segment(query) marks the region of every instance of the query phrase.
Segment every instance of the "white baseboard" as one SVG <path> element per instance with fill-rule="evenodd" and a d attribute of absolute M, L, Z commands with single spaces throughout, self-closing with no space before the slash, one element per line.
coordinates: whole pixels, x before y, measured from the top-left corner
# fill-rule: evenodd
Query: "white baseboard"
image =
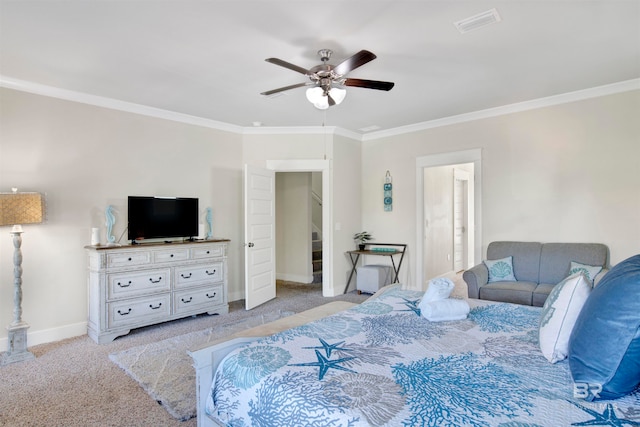
<path fill-rule="evenodd" d="M 72 324 L 54 328 L 31 332 L 27 332 L 27 342 L 29 347 L 36 345 L 48 343 L 87 334 L 87 322 L 79 322 L 81 323 Z M 5 351 L 8 347 L 8 337 L 0 338 L 0 351 Z"/>

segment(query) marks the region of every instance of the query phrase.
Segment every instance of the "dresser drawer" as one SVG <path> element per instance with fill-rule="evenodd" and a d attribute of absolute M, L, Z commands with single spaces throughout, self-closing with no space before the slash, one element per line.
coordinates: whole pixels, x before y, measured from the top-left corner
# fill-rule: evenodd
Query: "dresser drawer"
<path fill-rule="evenodd" d="M 189 249 L 176 249 L 171 250 L 155 251 L 153 253 L 153 259 L 155 263 L 162 262 L 179 261 L 183 261 L 189 259 Z"/>
<path fill-rule="evenodd" d="M 131 297 L 170 290 L 170 269 L 147 270 L 116 274 L 111 274 L 107 275 L 107 285 L 108 299 L 111 300 Z"/>
<path fill-rule="evenodd" d="M 151 260 L 151 253 L 148 251 L 138 251 L 134 252 L 126 252 L 122 253 L 118 252 L 114 253 L 108 253 L 106 257 L 106 263 L 107 267 L 123 267 L 130 266 L 143 265 L 148 264 Z"/>
<path fill-rule="evenodd" d="M 192 249 L 192 259 L 203 259 L 215 257 L 221 257 L 225 255 L 225 247 L 221 245 L 216 246 L 196 247 Z"/>
<path fill-rule="evenodd" d="M 223 262 L 214 262 L 207 264 L 199 264 L 191 266 L 178 268 L 175 269 L 175 288 L 183 288 L 205 283 L 214 283 L 222 281 L 224 277 L 223 272 Z"/>
<path fill-rule="evenodd" d="M 179 314 L 192 313 L 190 312 L 198 313 L 206 311 L 208 307 L 212 307 L 222 303 L 224 300 L 222 286 L 217 286 L 215 287 L 207 287 L 174 292 L 174 313 Z"/>
<path fill-rule="evenodd" d="M 171 313 L 171 298 L 169 293 L 147 297 L 109 303 L 107 305 L 108 320 L 107 318 L 108 328 L 115 328 L 130 325 L 137 327 L 141 326 L 147 323 L 152 323 L 158 319 L 166 319 Z"/>

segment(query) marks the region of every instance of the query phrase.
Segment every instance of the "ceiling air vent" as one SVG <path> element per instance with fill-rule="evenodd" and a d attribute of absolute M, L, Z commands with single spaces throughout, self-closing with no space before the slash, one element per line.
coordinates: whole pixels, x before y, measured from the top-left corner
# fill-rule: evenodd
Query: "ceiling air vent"
<path fill-rule="evenodd" d="M 489 10 L 467 18 L 454 23 L 455 27 L 463 34 L 480 28 L 494 23 L 500 22 L 501 18 L 496 8 Z"/>

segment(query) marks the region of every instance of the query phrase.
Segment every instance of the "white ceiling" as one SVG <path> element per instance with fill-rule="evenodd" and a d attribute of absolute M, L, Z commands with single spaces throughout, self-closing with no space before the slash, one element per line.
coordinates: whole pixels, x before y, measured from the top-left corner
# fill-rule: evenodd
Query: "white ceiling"
<path fill-rule="evenodd" d="M 267 126 L 335 126 L 356 132 L 374 125 L 383 130 L 640 78 L 640 0 L 598 0 L 419 1 L 370 0 L 310 1 L 238 0 L 110 1 L 86 0 L 0 1 L 0 74 L 3 78 L 29 82 L 133 103 L 244 127 L 260 122 Z M 320 62 L 316 52 L 323 47 L 334 50 L 334 65 L 362 49 L 373 51 L 379 58 L 351 72 L 348 77 L 392 81 L 397 85 L 389 92 L 349 87 L 345 102 L 322 113 L 306 101 L 304 89 L 296 89 L 274 98 L 260 96 L 260 92 L 305 81 L 304 75 L 263 61 L 268 57 L 276 57 L 308 69 Z M 459 33 L 452 23 L 496 7 L 503 21 L 465 34 Z"/>

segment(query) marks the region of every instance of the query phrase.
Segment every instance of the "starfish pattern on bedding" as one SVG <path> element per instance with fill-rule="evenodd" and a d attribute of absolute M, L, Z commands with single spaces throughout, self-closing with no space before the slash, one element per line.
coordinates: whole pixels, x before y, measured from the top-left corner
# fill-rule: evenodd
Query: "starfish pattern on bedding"
<path fill-rule="evenodd" d="M 343 344 L 344 344 L 345 341 L 341 341 L 337 343 L 333 344 L 330 344 L 321 338 L 319 338 L 320 343 L 321 342 L 322 346 L 310 347 L 301 347 L 304 349 L 324 349 L 326 354 L 326 358 L 330 358 L 333 350 L 350 351 L 352 350 L 347 348 L 342 347 L 338 347 Z"/>
<path fill-rule="evenodd" d="M 421 315 L 421 311 L 418 307 L 418 305 L 420 301 L 420 299 L 408 300 L 410 299 L 402 298 L 405 302 L 404 301 L 404 305 L 408 307 L 408 309 L 402 310 L 397 310 L 400 311 L 413 311 L 416 315 L 420 316 Z"/>
<path fill-rule="evenodd" d="M 357 373 L 357 372 L 339 365 L 339 364 L 355 358 L 356 357 L 347 357 L 333 360 L 329 360 L 328 358 L 324 356 L 317 350 L 315 350 L 316 355 L 318 361 L 316 362 L 293 364 L 287 366 L 315 366 L 319 367 L 319 380 L 322 380 L 327 371 L 331 368 L 353 373 Z"/>
<path fill-rule="evenodd" d="M 640 426 L 640 422 L 635 421 L 623 418 L 618 418 L 612 404 L 608 403 L 605 409 L 602 413 L 586 407 L 575 402 L 569 401 L 571 403 L 594 417 L 594 419 L 581 422 L 572 423 L 572 426 L 609 426 L 613 427 L 636 426 Z"/>

